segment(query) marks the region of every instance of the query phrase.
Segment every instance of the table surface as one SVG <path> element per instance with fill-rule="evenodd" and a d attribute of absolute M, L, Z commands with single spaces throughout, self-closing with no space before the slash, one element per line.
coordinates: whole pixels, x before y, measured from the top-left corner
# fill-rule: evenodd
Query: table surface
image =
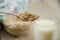
<path fill-rule="evenodd" d="M 22 35 L 17 37 L 15 36 L 10 35 L 9 33 L 4 30 L 2 30 L 0 31 L 1 33 L 0 32 L 1 36 L 0 34 L 1 39 L 0 40 L 33 40 L 29 37 L 31 36 L 26 35 Z"/>

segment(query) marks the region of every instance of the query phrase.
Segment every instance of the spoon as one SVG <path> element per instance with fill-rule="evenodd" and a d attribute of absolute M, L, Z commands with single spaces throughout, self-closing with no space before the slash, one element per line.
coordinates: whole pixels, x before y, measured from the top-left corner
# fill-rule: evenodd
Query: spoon
<path fill-rule="evenodd" d="M 13 14 L 6 12 L 0 12 L 0 14 L 3 13 L 4 14 L 13 15 L 17 17 L 19 20 L 20 18 L 20 17 L 14 14 Z"/>

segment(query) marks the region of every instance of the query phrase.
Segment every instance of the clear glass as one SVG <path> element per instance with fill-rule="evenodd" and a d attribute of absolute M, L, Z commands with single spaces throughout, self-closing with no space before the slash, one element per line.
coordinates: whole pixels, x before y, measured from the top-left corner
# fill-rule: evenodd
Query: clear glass
<path fill-rule="evenodd" d="M 54 21 L 44 19 L 42 20 L 36 21 L 34 25 L 34 40 L 56 40 L 56 36 L 57 38 L 56 34 L 57 30 L 56 32 L 57 28 L 56 30 L 57 26 Z"/>

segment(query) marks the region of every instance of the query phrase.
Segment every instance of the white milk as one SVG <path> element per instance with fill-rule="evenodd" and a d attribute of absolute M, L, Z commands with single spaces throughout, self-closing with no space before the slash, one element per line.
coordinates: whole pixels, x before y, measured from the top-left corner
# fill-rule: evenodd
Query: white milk
<path fill-rule="evenodd" d="M 55 22 L 54 22 L 50 20 L 38 20 L 40 21 L 35 21 L 34 28 L 34 33 L 35 37 L 34 35 L 35 39 L 36 40 L 53 40 L 54 34 L 53 36 L 56 26 Z"/>

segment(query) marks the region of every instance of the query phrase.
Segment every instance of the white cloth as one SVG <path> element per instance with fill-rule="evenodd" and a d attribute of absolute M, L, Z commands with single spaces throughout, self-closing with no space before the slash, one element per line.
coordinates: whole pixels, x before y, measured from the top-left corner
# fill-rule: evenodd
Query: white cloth
<path fill-rule="evenodd" d="M 25 10 L 27 6 L 28 2 L 28 0 L 7 0 L 6 2 L 6 6 L 3 10 L 6 12 L 15 13 L 21 12 Z M 2 10 L 1 8 L 0 10 Z"/>

